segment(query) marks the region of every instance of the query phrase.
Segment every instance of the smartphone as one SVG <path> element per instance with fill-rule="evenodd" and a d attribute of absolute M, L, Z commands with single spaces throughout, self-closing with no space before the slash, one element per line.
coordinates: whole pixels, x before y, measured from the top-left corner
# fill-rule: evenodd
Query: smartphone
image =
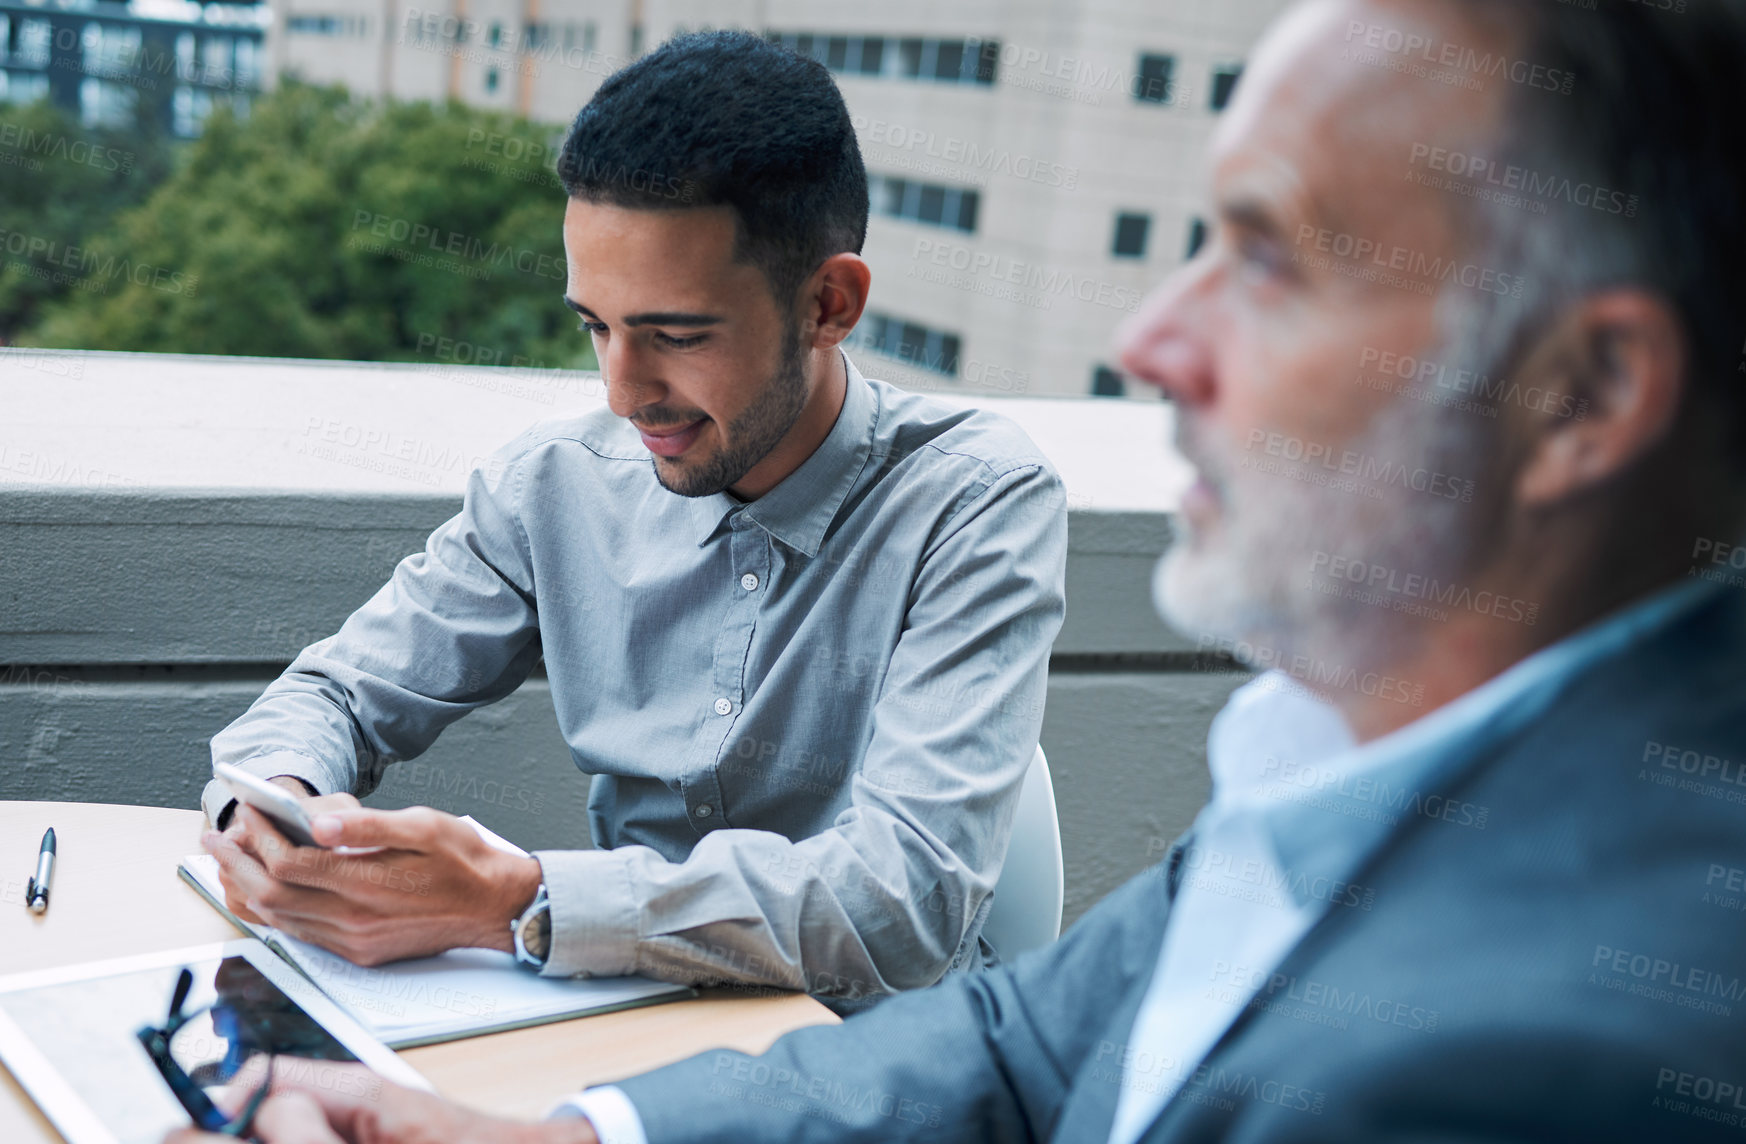
<path fill-rule="evenodd" d="M 237 799 L 265 815 L 289 840 L 298 845 L 327 849 L 313 837 L 310 820 L 300 801 L 286 790 L 230 764 L 215 764 L 213 771 Z"/>

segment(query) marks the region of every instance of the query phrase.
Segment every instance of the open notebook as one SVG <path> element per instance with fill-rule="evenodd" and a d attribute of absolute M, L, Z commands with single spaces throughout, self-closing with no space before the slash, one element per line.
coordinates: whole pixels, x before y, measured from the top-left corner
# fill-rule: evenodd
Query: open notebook
<path fill-rule="evenodd" d="M 202 853 L 182 859 L 178 874 L 235 925 L 257 937 L 384 1043 L 395 1050 L 696 995 L 693 988 L 636 977 L 569 979 L 543 978 L 518 965 L 511 954 L 489 949 L 455 950 L 439 955 L 367 969 L 268 926 L 244 922 L 226 907 L 215 858 Z M 517 853 L 526 853 L 467 816 L 467 820 L 489 843 Z"/>

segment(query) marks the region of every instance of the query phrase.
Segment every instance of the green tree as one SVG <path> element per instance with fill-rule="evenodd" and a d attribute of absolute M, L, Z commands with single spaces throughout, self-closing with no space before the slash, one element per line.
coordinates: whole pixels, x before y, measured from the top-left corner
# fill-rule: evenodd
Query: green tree
<path fill-rule="evenodd" d="M 84 239 L 107 228 L 121 211 L 144 202 L 153 188 L 169 177 L 171 143 L 146 120 L 133 128 L 88 128 L 44 99 L 27 105 L 0 103 L 0 345 L 10 344 L 39 319 L 50 304 L 74 294 L 84 279 Z"/>
<path fill-rule="evenodd" d="M 552 129 L 462 105 L 361 101 L 342 90 L 289 82 L 255 102 L 247 118 L 216 110 L 171 176 L 140 208 L 125 213 L 87 248 L 87 287 L 69 292 L 28 336 L 30 344 L 101 349 L 592 368 L 592 348 L 560 301 L 565 277 L 561 230 L 564 196 L 552 171 Z"/>

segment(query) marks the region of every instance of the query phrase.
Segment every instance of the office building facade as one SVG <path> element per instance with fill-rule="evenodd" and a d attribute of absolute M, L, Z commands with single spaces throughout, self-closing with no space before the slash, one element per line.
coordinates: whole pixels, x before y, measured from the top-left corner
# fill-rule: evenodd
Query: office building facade
<path fill-rule="evenodd" d="M 1120 396 L 1129 389 L 1111 361 L 1111 335 L 1154 283 L 1183 261 L 1205 236 L 1203 153 L 1255 39 L 1288 0 L 1096 0 L 940 6 L 916 0 L 891 0 L 876 7 L 830 0 L 284 0 L 265 49 L 272 73 L 345 84 L 359 94 L 415 99 L 452 98 L 562 126 L 610 73 L 680 30 L 747 27 L 821 60 L 836 75 L 853 115 L 869 172 L 873 211 L 866 254 L 875 272 L 873 296 L 855 342 L 884 360 L 868 366 L 905 385 L 967 393 Z"/>

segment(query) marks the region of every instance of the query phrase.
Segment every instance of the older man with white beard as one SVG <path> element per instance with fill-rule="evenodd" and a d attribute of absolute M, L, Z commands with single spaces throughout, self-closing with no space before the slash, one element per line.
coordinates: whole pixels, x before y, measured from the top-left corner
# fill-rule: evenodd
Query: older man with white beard
<path fill-rule="evenodd" d="M 1058 1141 L 1063 1143 L 1733 1139 L 1746 1121 L 1746 955 L 1728 885 L 1746 859 L 1746 597 L 1700 561 L 1737 543 L 1746 522 L 1746 392 L 1737 373 L 1746 307 L 1746 3 L 1695 0 L 1687 10 L 1626 0 L 1306 0 L 1268 32 L 1216 137 L 1211 165 L 1217 234 L 1121 331 L 1123 366 L 1176 403 L 1177 446 L 1200 470 L 1155 592 L 1169 620 L 1268 669 L 1217 717 L 1209 741 L 1213 798 L 1161 864 L 1103 900 L 1054 946 L 978 977 L 897 998 L 841 1027 L 794 1032 L 759 1057 L 720 1051 L 572 1098 L 583 1118 L 509 1127 L 397 1089 L 370 1103 L 312 1090 L 274 1103 L 274 1144 L 331 1139 L 697 1141 Z"/>

